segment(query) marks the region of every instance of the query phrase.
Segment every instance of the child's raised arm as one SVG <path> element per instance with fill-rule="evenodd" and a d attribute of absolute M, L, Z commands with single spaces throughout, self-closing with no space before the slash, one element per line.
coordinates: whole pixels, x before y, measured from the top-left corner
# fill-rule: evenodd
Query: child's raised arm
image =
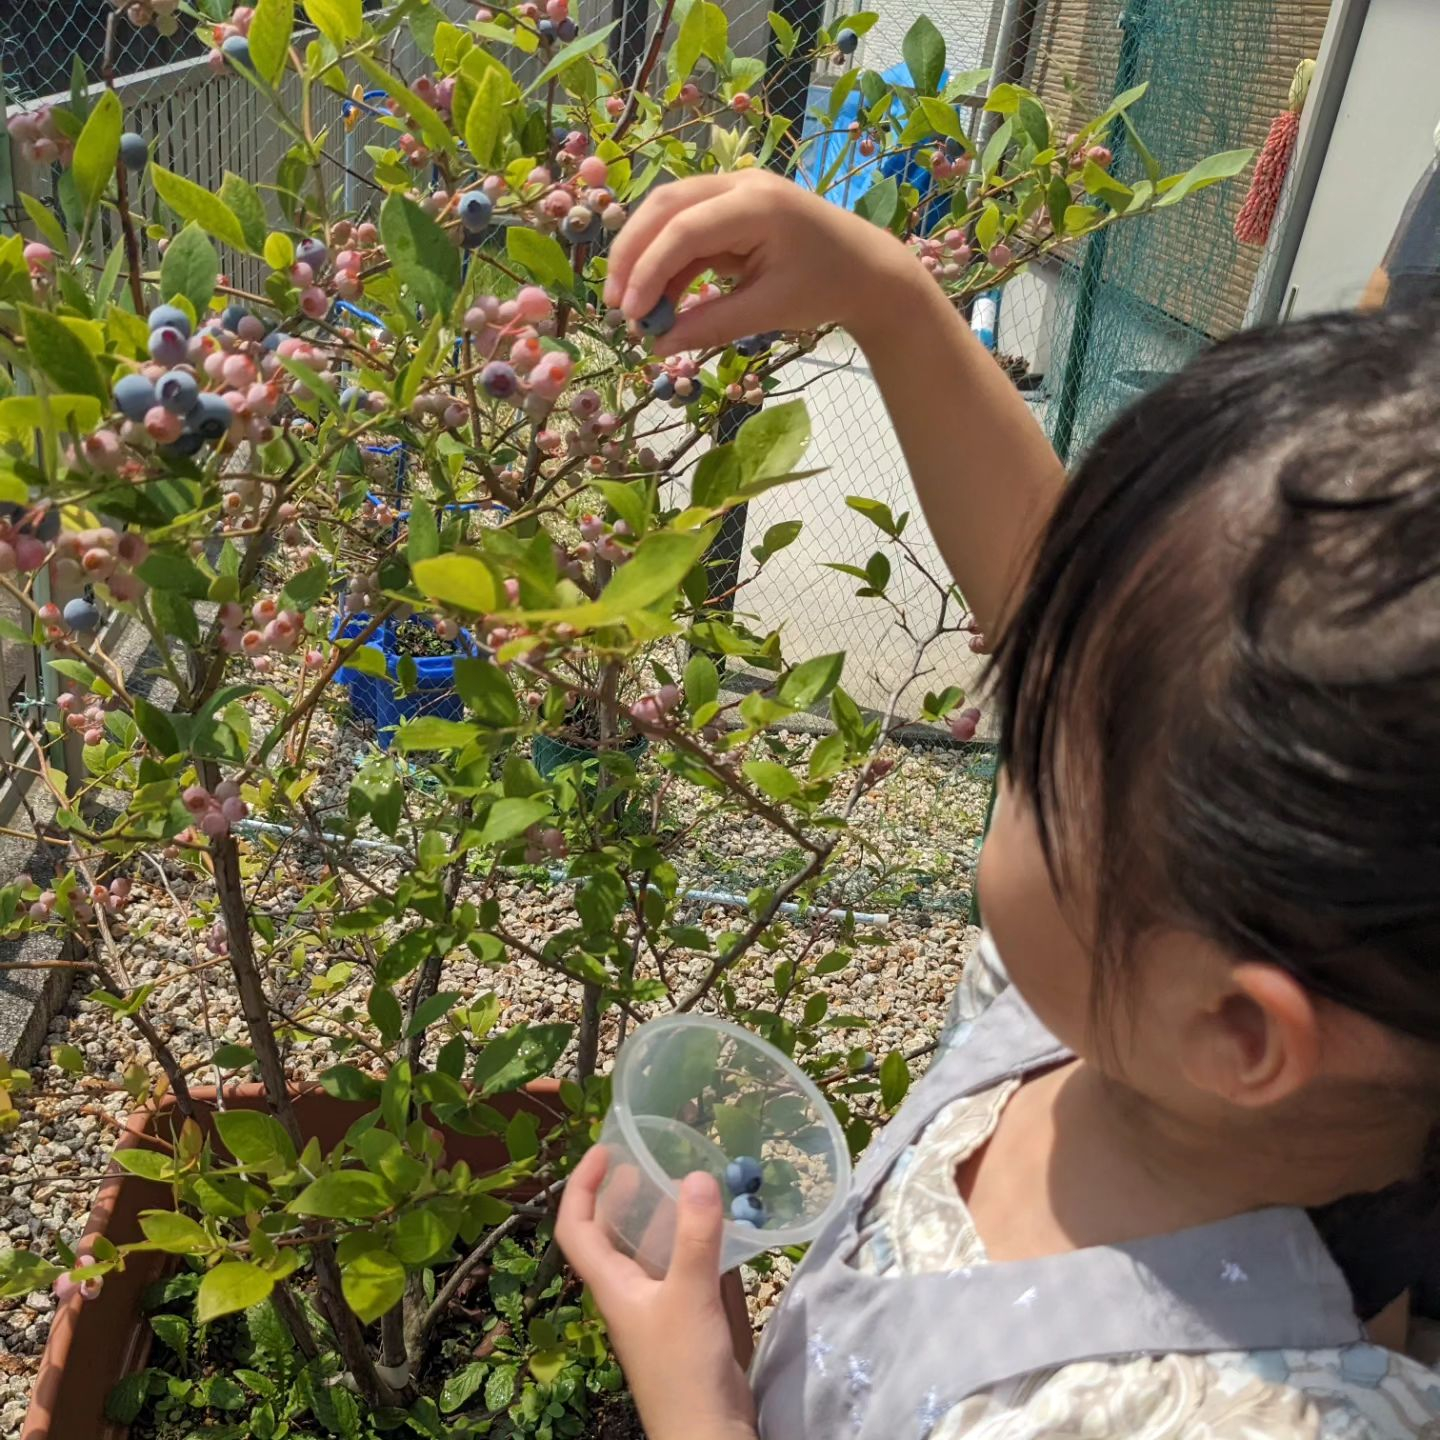
<path fill-rule="evenodd" d="M 638 320 L 666 294 L 673 298 L 699 273 L 711 269 L 738 281 L 732 293 L 682 312 L 673 329 L 656 343 L 662 353 L 709 346 L 770 329 L 807 330 L 838 321 L 866 353 L 900 438 L 930 529 L 983 631 L 993 634 L 1015 594 L 1032 541 L 1058 495 L 1064 471 L 1025 403 L 949 303 L 934 280 L 891 234 L 767 172 L 752 170 L 675 182 L 651 192 L 613 245 L 605 299 Z"/>

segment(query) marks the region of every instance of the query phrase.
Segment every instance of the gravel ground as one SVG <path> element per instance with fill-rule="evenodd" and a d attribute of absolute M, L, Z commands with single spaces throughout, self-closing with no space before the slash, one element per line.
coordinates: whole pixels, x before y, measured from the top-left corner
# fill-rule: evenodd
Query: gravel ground
<path fill-rule="evenodd" d="M 983 821 L 988 776 L 972 751 L 896 747 L 897 771 L 861 802 L 838 896 L 858 908 L 889 913 L 886 923 L 861 929 L 875 943 L 858 946 L 856 962 L 834 979 L 833 1005 L 873 1023 L 862 1043 L 878 1054 L 923 1043 L 935 1037 L 974 934 L 964 925 L 971 863 Z M 97 1177 L 103 1172 L 114 1128 L 133 1105 L 120 1087 L 127 1069 L 148 1060 L 78 984 L 68 1006 L 52 1025 L 18 1129 L 0 1140 L 0 1243 L 47 1249 L 54 1235 L 78 1241 Z M 198 1065 L 220 1042 L 244 1039 L 237 1004 L 225 965 L 175 979 L 174 971 L 208 957 L 192 930 L 186 890 L 138 883 L 122 943 L 129 982 L 158 984 L 147 1008 L 183 1060 Z M 708 819 L 677 863 L 687 887 L 740 892 L 784 873 L 791 861 L 781 837 L 756 833 L 732 820 Z M 450 964 L 443 985 L 463 993 L 493 991 L 503 1004 L 502 1025 L 524 1019 L 573 1021 L 578 1017 L 575 986 L 522 958 L 491 969 L 472 961 Z M 0 1306 L 0 1438 L 17 1435 L 54 1304 L 49 1294 Z M 500 892 L 507 926 L 537 945 L 573 918 L 571 891 L 565 887 L 518 880 Z M 262 904 L 280 923 L 290 919 L 303 890 L 321 874 L 322 856 L 314 848 L 286 843 L 269 871 Z M 335 762 L 311 795 L 320 810 L 342 803 L 348 775 L 366 748 L 353 731 L 324 727 Z M 313 951 L 277 985 L 282 1006 L 302 1006 L 311 980 L 339 957 Z M 62 1042 L 80 1048 L 88 1061 L 84 1079 L 66 1075 L 51 1063 L 51 1047 Z M 767 1314 L 783 1278 L 778 1274 L 752 1278 L 752 1302 L 758 1323 Z M 772 999 L 768 965 L 735 981 L 742 1000 Z M 691 919 L 713 933 L 733 926 L 736 910 L 696 904 Z M 666 795 L 665 819 L 683 823 L 704 802 L 696 793 Z M 290 1056 L 297 1075 L 329 1064 L 322 1049 L 302 1046 Z M 323 1002 L 331 1015 L 348 999 L 363 1012 L 365 985 L 358 982 Z M 803 753 L 814 738 L 791 734 L 779 740 Z M 390 859 L 376 855 L 369 868 L 382 884 Z M 607 1026 L 602 1043 L 612 1050 L 616 1031 Z M 809 934 L 797 928 L 790 954 Z"/>

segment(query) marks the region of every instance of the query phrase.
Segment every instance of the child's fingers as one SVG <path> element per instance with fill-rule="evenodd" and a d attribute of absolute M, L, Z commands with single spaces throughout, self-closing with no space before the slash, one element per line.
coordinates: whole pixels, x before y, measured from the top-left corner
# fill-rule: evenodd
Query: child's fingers
<path fill-rule="evenodd" d="M 762 280 L 742 285 L 730 293 L 687 308 L 680 313 L 672 329 L 654 341 L 653 347 L 657 355 L 664 356 L 688 350 L 698 350 L 729 343 L 739 338 L 761 332 L 771 326 L 784 297 L 775 294 L 772 287 Z"/>
<path fill-rule="evenodd" d="M 714 1176 L 704 1172 L 697 1172 L 685 1177 L 681 1184 L 675 1236 L 667 1282 L 687 1287 L 693 1286 L 708 1294 L 713 1293 L 718 1283 L 724 1219 L 719 1186 Z"/>
<path fill-rule="evenodd" d="M 660 186 L 650 191 L 632 214 L 610 247 L 604 297 L 607 306 L 618 307 L 625 293 L 633 265 L 646 248 L 673 218 L 685 209 L 720 194 L 729 186 L 731 176 L 714 175 L 693 178 Z"/>
<path fill-rule="evenodd" d="M 764 220 L 742 196 L 729 193 L 685 208 L 665 225 L 635 260 L 626 278 L 621 307 L 630 318 L 640 318 L 647 314 L 670 288 L 673 278 L 687 271 L 697 273 L 695 267 L 708 268 L 721 256 L 728 257 L 733 267 L 734 257 L 747 255 L 759 240 Z"/>

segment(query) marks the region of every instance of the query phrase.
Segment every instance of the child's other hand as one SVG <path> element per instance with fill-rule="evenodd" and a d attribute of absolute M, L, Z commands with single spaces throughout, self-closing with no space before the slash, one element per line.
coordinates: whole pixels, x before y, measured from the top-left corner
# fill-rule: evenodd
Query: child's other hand
<path fill-rule="evenodd" d="M 565 1188 L 555 1234 L 570 1262 L 590 1287 L 603 1314 L 649 1440 L 753 1440 L 756 1431 L 753 1400 L 744 1375 L 736 1361 L 721 1296 L 719 1267 L 723 1214 L 719 1189 L 713 1177 L 697 1173 L 683 1181 L 671 1264 L 664 1280 L 653 1279 L 634 1261 L 618 1251 L 596 1214 L 597 1192 L 605 1174 L 608 1156 L 597 1146 L 582 1159 Z"/>
<path fill-rule="evenodd" d="M 649 192 L 611 247 L 604 300 L 638 321 L 666 295 L 675 300 L 695 277 L 708 269 L 738 282 L 730 294 L 683 310 L 672 329 L 655 342 L 659 354 L 708 347 L 769 330 L 807 330 L 838 321 L 859 338 L 873 325 L 899 322 L 894 280 L 908 286 L 921 271 L 890 233 L 767 171 L 755 169 L 677 181 Z"/>

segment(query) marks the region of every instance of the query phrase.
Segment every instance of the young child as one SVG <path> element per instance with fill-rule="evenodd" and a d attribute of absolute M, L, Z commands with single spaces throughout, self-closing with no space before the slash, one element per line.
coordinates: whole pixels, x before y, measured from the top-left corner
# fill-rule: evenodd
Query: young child
<path fill-rule="evenodd" d="M 753 171 L 671 184 L 648 198 L 613 249 L 606 298 L 638 317 L 707 268 L 736 277 L 734 293 L 684 312 L 662 347 L 697 348 L 769 328 L 804 329 L 838 320 L 865 350 L 891 413 L 936 541 L 995 648 L 994 677 L 1006 771 L 979 878 L 983 910 L 1010 982 L 939 1059 L 859 1167 L 851 1204 L 796 1271 L 747 1381 L 732 1353 L 717 1277 L 722 1201 L 708 1176 L 685 1180 L 673 1267 L 657 1282 L 616 1250 L 593 1214 L 606 1157 L 588 1154 L 564 1195 L 558 1236 L 603 1310 L 651 1440 L 961 1440 L 1073 1436 L 1192 1440 L 1440 1436 L 1440 1378 L 1366 1327 L 1420 1278 L 1440 1199 L 1426 1162 L 1440 1105 L 1440 311 L 1323 319 L 1225 341 L 1115 421 L 1068 484 L 1027 408 L 921 268 L 888 234 L 774 177 Z"/>

